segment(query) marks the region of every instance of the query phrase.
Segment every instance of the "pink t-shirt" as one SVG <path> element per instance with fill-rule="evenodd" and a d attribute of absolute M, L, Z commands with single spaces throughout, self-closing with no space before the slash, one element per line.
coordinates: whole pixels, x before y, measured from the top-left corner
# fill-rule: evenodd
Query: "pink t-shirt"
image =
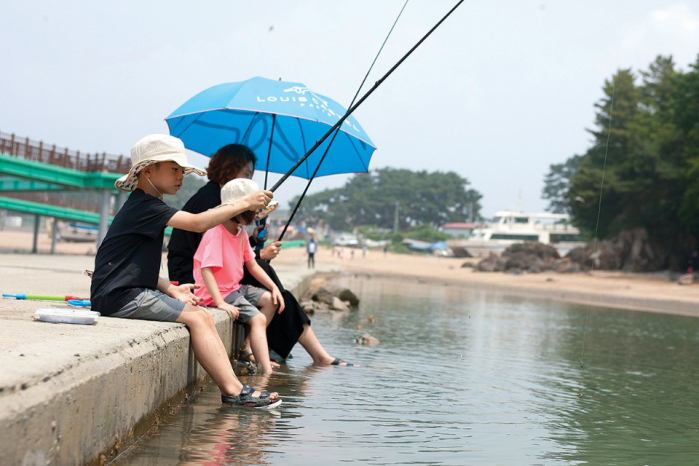
<path fill-rule="evenodd" d="M 214 304 L 211 296 L 205 285 L 201 272 L 201 268 L 212 268 L 213 274 L 223 299 L 230 293 L 239 289 L 244 272 L 244 263 L 254 259 L 255 255 L 250 245 L 247 233 L 241 228 L 238 234 L 232 234 L 221 224 L 205 232 L 193 259 L 194 264 L 193 271 L 195 283 L 201 285 L 201 289 L 195 290 L 195 294 L 203 299 L 201 304 L 206 305 Z"/>

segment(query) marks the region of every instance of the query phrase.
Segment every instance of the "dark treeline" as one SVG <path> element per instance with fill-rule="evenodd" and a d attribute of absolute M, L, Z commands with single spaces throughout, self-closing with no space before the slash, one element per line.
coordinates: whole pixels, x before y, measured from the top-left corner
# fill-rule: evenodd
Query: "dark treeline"
<path fill-rule="evenodd" d="M 470 181 L 453 172 L 433 172 L 421 171 L 415 172 L 405 169 L 383 168 L 364 174 L 353 175 L 343 187 L 325 190 L 305 197 L 295 218 L 295 222 L 307 221 L 313 223 L 322 220 L 334 230 L 350 230 L 356 226 L 368 226 L 389 229 L 393 228 L 398 209 L 399 230 L 403 231 L 418 225 L 429 225 L 436 228 L 447 222 L 463 222 L 470 218 L 479 219 L 481 193 L 468 188 Z M 298 196 L 289 203 L 292 209 L 298 200 Z"/>
<path fill-rule="evenodd" d="M 644 227 L 654 244 L 665 251 L 670 259 L 669 266 L 696 247 L 699 236 L 699 59 L 686 71 L 678 70 L 671 57 L 659 57 L 645 70 L 634 72 L 630 69 L 619 70 L 603 87 L 604 97 L 594 106 L 597 110 L 594 129 L 588 130 L 593 137 L 592 145 L 583 155 L 573 155 L 565 163 L 552 165 L 546 177 L 543 197 L 549 201 L 549 211 L 570 213 L 575 224 L 591 238 L 595 231 L 600 203 L 600 190 L 607 147 L 609 141 L 598 231 L 598 238 L 609 238 L 626 229 Z"/>

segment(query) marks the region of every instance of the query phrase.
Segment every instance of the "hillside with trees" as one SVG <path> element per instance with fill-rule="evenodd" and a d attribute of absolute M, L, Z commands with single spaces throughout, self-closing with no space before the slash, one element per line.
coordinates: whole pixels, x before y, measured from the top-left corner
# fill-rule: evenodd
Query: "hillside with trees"
<path fill-rule="evenodd" d="M 386 229 L 393 229 L 397 210 L 398 214 L 399 231 L 405 231 L 419 225 L 428 225 L 437 228 L 447 222 L 463 222 L 470 218 L 475 219 L 480 218 L 480 206 L 481 193 L 469 187 L 470 181 L 453 172 L 442 172 L 412 171 L 405 169 L 381 168 L 366 174 L 356 174 L 340 188 L 328 189 L 312 195 L 307 195 L 296 214 L 295 222 L 317 223 L 321 219 L 334 230 L 349 230 L 358 226 L 368 226 Z M 289 203 L 292 209 L 298 200 L 298 196 Z"/>
<path fill-rule="evenodd" d="M 645 229 L 654 247 L 663 251 L 667 258 L 667 267 L 680 268 L 684 257 L 696 247 L 699 236 L 699 59 L 686 71 L 678 70 L 672 58 L 659 56 L 647 69 L 635 72 L 630 69 L 621 69 L 603 85 L 603 97 L 595 104 L 596 116 L 593 129 L 588 130 L 592 137 L 592 145 L 584 154 L 571 156 L 565 163 L 552 165 L 545 179 L 543 197 L 549 200 L 549 211 L 570 213 L 575 224 L 592 239 L 599 215 L 598 239 L 611 238 L 623 231 L 638 228 Z M 600 204 L 600 188 L 604 173 L 604 181 Z"/>

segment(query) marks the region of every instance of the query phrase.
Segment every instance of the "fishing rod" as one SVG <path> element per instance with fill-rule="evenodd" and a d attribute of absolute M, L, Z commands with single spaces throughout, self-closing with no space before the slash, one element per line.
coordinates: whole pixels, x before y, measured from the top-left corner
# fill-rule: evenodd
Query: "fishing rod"
<path fill-rule="evenodd" d="M 304 190 L 296 204 L 288 220 L 285 225 L 283 230 L 277 240 L 281 241 L 285 234 L 301 204 L 306 194 L 318 172 L 340 130 L 338 127 L 334 132 L 332 138 L 329 143 L 314 172 L 310 178 Z M 376 62 L 409 1 L 410 0 L 406 0 L 388 33 L 361 83 L 356 92 L 349 106 L 350 109 L 355 102 L 359 94 L 370 74 Z"/>
<path fill-rule="evenodd" d="M 337 123 L 320 139 L 314 145 L 287 173 L 283 175 L 281 179 L 269 190 L 275 192 L 305 160 L 337 129 L 341 126 L 344 122 L 371 94 L 399 67 L 435 30 L 462 4 L 464 0 L 460 0 L 455 6 L 412 47 L 385 75 L 377 81 L 373 87 L 354 105 L 350 107 L 343 117 L 339 119 Z"/>

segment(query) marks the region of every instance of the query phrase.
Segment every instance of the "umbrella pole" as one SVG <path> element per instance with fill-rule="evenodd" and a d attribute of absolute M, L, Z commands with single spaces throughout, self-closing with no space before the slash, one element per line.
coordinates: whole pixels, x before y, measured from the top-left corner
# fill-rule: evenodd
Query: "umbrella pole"
<path fill-rule="evenodd" d="M 328 153 L 340 129 L 336 129 L 330 142 L 327 147 L 307 185 L 294 208 L 278 239 L 280 241 L 282 240 L 301 203 L 305 197 L 306 194 L 320 167 Z M 356 92 L 349 106 L 351 108 L 358 96 L 386 43 L 402 14 L 409 0 L 406 0 L 403 6 L 388 33 L 368 70 L 364 78 Z"/>
<path fill-rule="evenodd" d="M 318 140 L 310 150 L 270 189 L 273 192 L 287 179 L 329 136 L 334 131 L 341 127 L 345 120 L 373 93 L 431 34 L 462 4 L 464 0 L 460 0 L 444 17 L 413 46 L 386 74 L 376 82 L 374 86 L 353 106 L 346 113 L 322 138 Z"/>
<path fill-rule="evenodd" d="M 273 119 L 270 138 L 270 142 L 268 148 L 267 160 L 266 165 L 264 185 L 264 189 L 267 189 L 267 185 L 272 145 L 275 127 L 276 119 L 276 114 L 272 114 L 272 121 Z M 256 246 L 256 251 L 260 251 L 263 247 L 263 239 L 266 233 L 266 227 L 267 216 L 258 222 L 258 226 L 264 227 L 258 232 L 258 236 Z"/>

